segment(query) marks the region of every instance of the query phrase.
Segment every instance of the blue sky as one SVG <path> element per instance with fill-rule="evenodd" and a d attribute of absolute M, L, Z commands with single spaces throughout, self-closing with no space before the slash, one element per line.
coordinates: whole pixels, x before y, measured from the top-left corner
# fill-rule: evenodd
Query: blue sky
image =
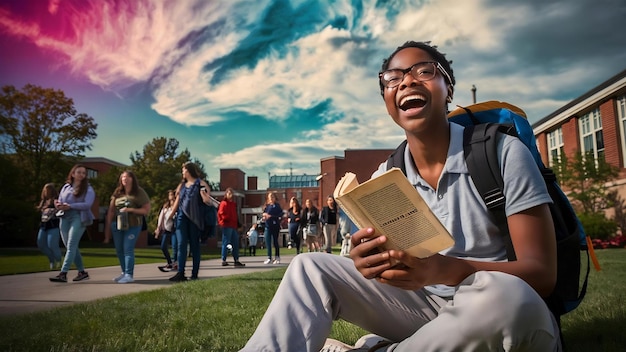
<path fill-rule="evenodd" d="M 0 0 L 0 85 L 13 85 L 19 88 L 28 83 L 62 90 L 74 100 L 77 111 L 91 115 L 98 124 L 98 136 L 87 156 L 101 156 L 130 165 L 129 156 L 157 137 L 175 138 L 205 165 L 210 180 L 219 181 L 219 168 L 240 168 L 249 176 L 259 176 L 259 188 L 267 187 L 267 175 L 318 174 L 320 158 L 343 155 L 345 149 L 394 148 L 403 138 L 402 130 L 387 116 L 378 90 L 377 73 L 383 58 L 407 40 L 430 41 L 450 58 L 457 82 L 453 104 L 466 105 L 472 103 L 471 86 L 476 84 L 478 100 L 504 100 L 524 108 L 533 123 L 626 68 L 626 4 L 623 0 L 435 1 L 381 1 L 194 0 L 176 1 L 146 0 Z"/>

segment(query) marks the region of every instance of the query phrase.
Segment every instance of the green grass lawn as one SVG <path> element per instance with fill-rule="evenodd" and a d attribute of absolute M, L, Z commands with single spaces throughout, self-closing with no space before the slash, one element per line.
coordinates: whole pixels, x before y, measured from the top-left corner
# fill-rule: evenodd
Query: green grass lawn
<path fill-rule="evenodd" d="M 0 351 L 236 351 L 243 346 L 258 324 L 282 277 L 285 267 L 266 272 L 189 282 L 171 287 L 79 304 L 43 312 L 0 318 Z M 584 351 L 626 351 L 626 336 L 623 332 L 626 323 L 626 250 L 620 249 L 596 251 L 603 270 L 599 272 L 592 271 L 586 299 L 578 309 L 563 317 L 563 330 L 569 352 Z M 334 323 L 331 336 L 352 344 L 366 332 L 346 322 L 340 321 Z M 162 261 L 157 249 L 147 249 L 143 257 L 148 260 Z M 4 262 L 6 251 L 0 251 L 0 264 Z M 29 255 L 23 254 L 14 256 L 13 261 Z M 101 252 L 95 251 L 93 257 L 104 256 Z M 113 254 L 113 259 L 112 265 L 118 265 Z M 157 254 L 149 254 L 151 250 Z"/>

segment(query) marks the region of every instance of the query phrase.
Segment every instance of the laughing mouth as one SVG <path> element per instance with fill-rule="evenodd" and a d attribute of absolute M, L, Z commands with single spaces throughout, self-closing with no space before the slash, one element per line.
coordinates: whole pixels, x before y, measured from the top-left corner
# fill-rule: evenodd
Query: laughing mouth
<path fill-rule="evenodd" d="M 405 111 L 412 108 L 419 108 L 423 107 L 426 103 L 426 97 L 420 94 L 413 94 L 404 97 L 399 101 L 398 107 L 404 111 Z"/>

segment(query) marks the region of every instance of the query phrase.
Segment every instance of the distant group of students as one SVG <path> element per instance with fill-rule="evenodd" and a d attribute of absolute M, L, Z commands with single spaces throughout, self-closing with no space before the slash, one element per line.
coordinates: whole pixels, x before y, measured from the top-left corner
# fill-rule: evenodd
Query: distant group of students
<path fill-rule="evenodd" d="M 67 275 L 73 263 L 79 272 L 73 281 L 81 281 L 89 279 L 89 274 L 85 269 L 78 245 L 87 227 L 93 223 L 94 216 L 91 210 L 96 195 L 88 180 L 86 167 L 78 163 L 71 170 L 63 187 L 58 192 L 52 183 L 46 184 L 43 188 L 38 209 L 41 213 L 40 226 L 37 237 L 38 248 L 46 255 L 49 261 L 50 269 L 61 269 L 57 275 L 49 279 L 53 282 L 68 282 Z M 185 264 L 189 248 L 192 258 L 191 280 L 198 279 L 201 235 L 207 226 L 201 203 L 213 207 L 209 184 L 200 179 L 199 168 L 192 161 L 182 165 L 182 180 L 177 189 L 168 191 L 167 199 L 160 210 L 154 237 L 161 238 L 161 248 L 167 263 L 157 268 L 164 272 L 176 271 L 176 274 L 168 279 L 175 282 L 186 281 Z M 112 280 L 121 284 L 134 282 L 135 246 L 141 232 L 145 227 L 145 218 L 150 212 L 150 199 L 132 171 L 123 171 L 118 179 L 118 183 L 110 198 L 109 206 L 106 214 L 104 243 L 109 243 L 112 238 L 121 269 L 121 274 Z M 217 212 L 217 220 L 223 231 L 222 265 L 227 266 L 226 257 L 230 250 L 235 260 L 234 267 L 242 267 L 246 265 L 239 261 L 239 237 L 236 205 L 233 200 L 233 190 L 228 188 Z M 63 261 L 58 237 L 62 239 L 66 251 Z M 172 245 L 172 256 L 169 252 L 170 240 Z"/>
<path fill-rule="evenodd" d="M 90 210 L 96 195 L 88 180 L 85 166 L 78 164 L 72 168 L 62 189 L 58 193 L 52 183 L 46 184 L 42 191 L 39 209 L 42 215 L 37 241 L 38 247 L 48 258 L 51 269 L 60 269 L 59 274 L 49 279 L 53 282 L 67 282 L 67 274 L 73 263 L 79 272 L 73 281 L 89 280 L 78 246 L 87 226 L 92 224 L 94 217 Z M 185 264 L 189 249 L 192 259 L 191 280 L 198 280 L 201 236 L 207 226 L 201 203 L 213 207 L 209 184 L 200 178 L 200 172 L 194 163 L 188 162 L 182 165 L 182 180 L 177 189 L 168 191 L 167 198 L 160 210 L 154 237 L 161 240 L 160 246 L 167 264 L 157 267 L 161 272 L 176 272 L 169 280 L 175 282 L 186 281 Z M 112 280 L 121 284 L 134 282 L 135 247 L 141 231 L 145 228 L 145 218 L 151 211 L 150 199 L 133 172 L 127 170 L 120 174 L 117 185 L 111 196 L 105 220 L 104 243 L 113 241 L 122 272 Z M 343 238 L 342 255 L 349 253 L 349 228 L 342 224 L 338 207 L 331 195 L 320 213 L 308 198 L 303 208 L 295 197 L 291 197 L 287 214 L 290 241 L 296 249 L 297 254 L 301 254 L 303 241 L 309 252 L 331 252 L 340 232 Z M 238 230 L 240 226 L 233 188 L 227 188 L 217 211 L 217 222 L 222 230 L 221 266 L 229 266 L 227 255 L 232 254 L 234 267 L 245 267 L 239 260 L 240 239 Z M 263 230 L 268 257 L 263 264 L 280 264 L 279 233 L 284 214 L 275 194 L 269 192 L 262 216 Z M 260 236 L 256 224 L 247 232 L 251 253 L 256 256 L 256 246 Z M 66 248 L 63 263 L 59 242 L 60 236 Z M 168 251 L 171 242 L 172 254 Z M 275 251 L 272 257 L 272 245 Z"/>
<path fill-rule="evenodd" d="M 342 239 L 342 246 L 341 255 L 348 256 L 350 248 L 349 234 L 354 226 L 348 217 L 341 213 L 333 197 L 328 195 L 327 205 L 323 207 L 321 213 L 312 203 L 311 199 L 306 199 L 304 208 L 295 196 L 290 199 L 286 217 L 290 243 L 296 250 L 296 255 L 302 252 L 303 240 L 309 252 L 321 252 L 332 253 L 332 248 L 337 242 L 338 234 Z M 259 230 L 263 231 L 263 235 L 267 249 L 267 258 L 263 264 L 280 264 L 280 252 L 279 239 L 280 225 L 284 215 L 284 211 L 276 200 L 276 194 L 268 193 L 261 220 L 262 228 L 256 223 L 248 230 L 247 234 L 252 253 L 256 254 L 256 248 L 259 236 Z M 276 249 L 272 258 L 272 245 Z"/>

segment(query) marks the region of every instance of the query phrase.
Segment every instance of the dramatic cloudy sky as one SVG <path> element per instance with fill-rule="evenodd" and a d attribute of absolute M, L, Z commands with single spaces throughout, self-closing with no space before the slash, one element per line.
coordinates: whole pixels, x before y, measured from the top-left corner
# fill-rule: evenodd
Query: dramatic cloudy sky
<path fill-rule="evenodd" d="M 267 186 L 267 175 L 318 174 L 320 158 L 343 155 L 345 149 L 393 148 L 402 140 L 402 131 L 388 118 L 378 91 L 377 74 L 382 60 L 396 47 L 408 40 L 432 41 L 452 60 L 457 82 L 454 104 L 471 104 L 471 86 L 476 84 L 478 100 L 505 100 L 525 108 L 533 123 L 626 68 L 626 3 L 622 0 L 483 0 L 379 1 L 235 0 L 0 0 L 0 85 L 13 85 L 20 88 L 29 83 L 62 90 L 74 100 L 77 110 L 93 117 L 98 124 L 98 136 L 87 156 L 100 156 L 129 164 L 129 156 L 157 137 L 175 138 L 205 165 L 211 181 L 218 181 L 219 168 L 240 168 L 249 176 L 259 176 L 259 187 Z"/>

